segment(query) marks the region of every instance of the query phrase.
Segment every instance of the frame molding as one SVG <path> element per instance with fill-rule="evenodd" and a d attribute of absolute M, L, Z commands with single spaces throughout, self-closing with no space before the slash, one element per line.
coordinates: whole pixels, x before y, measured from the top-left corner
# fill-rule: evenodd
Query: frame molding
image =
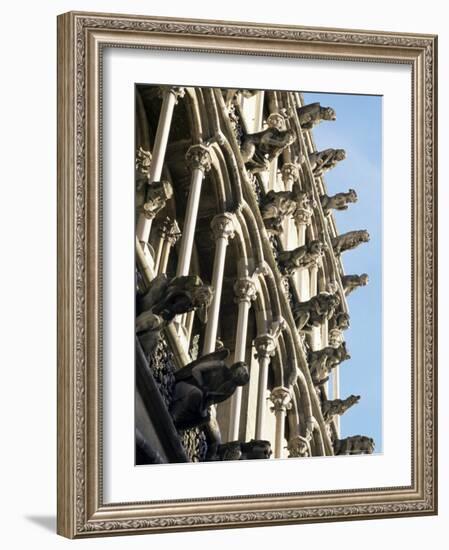
<path fill-rule="evenodd" d="M 436 413 L 437 288 L 436 181 L 437 36 L 427 35 L 214 21 L 71 12 L 58 16 L 58 514 L 57 529 L 59 534 L 72 538 L 99 535 L 267 525 L 437 514 L 437 466 Z M 162 502 L 102 504 L 101 323 L 101 190 L 100 133 L 101 51 L 104 46 L 146 48 L 228 53 L 410 64 L 412 68 L 413 92 L 413 242 L 412 261 L 413 283 L 413 352 L 412 423 L 415 436 L 412 442 L 413 485 L 405 487 L 183 500 Z"/>

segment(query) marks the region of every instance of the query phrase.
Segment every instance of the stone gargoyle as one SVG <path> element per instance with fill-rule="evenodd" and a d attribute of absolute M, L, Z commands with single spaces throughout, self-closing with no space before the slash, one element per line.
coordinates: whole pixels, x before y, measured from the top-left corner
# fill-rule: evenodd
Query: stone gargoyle
<path fill-rule="evenodd" d="M 294 306 L 293 311 L 298 330 L 309 330 L 313 327 L 319 326 L 327 319 L 332 319 L 336 309 L 340 303 L 340 297 L 336 294 L 331 294 L 327 292 L 321 292 L 307 301 L 298 303 Z"/>
<path fill-rule="evenodd" d="M 354 275 L 346 275 L 342 277 L 342 283 L 344 290 L 346 296 L 353 292 L 356 288 L 368 285 L 369 279 L 368 274 L 364 273 L 360 275 L 352 274 Z"/>
<path fill-rule="evenodd" d="M 349 203 L 356 203 L 358 199 L 356 191 L 351 188 L 347 193 L 343 192 L 330 196 L 324 194 L 320 196 L 320 201 L 323 209 L 326 214 L 330 212 L 333 209 L 341 211 L 347 210 Z"/>
<path fill-rule="evenodd" d="M 345 399 L 324 400 L 321 405 L 323 417 L 326 422 L 331 422 L 334 416 L 344 414 L 349 408 L 358 403 L 360 399 L 360 395 L 351 395 Z"/>
<path fill-rule="evenodd" d="M 330 107 L 322 107 L 319 102 L 310 104 L 297 108 L 297 113 L 300 125 L 302 129 L 309 130 L 311 129 L 322 121 L 336 121 L 336 114 L 334 109 Z"/>
<path fill-rule="evenodd" d="M 272 453 L 270 441 L 265 440 L 251 440 L 248 442 L 234 441 L 225 443 L 218 446 L 217 455 L 217 460 L 240 460 L 263 459 L 269 459 Z"/>
<path fill-rule="evenodd" d="M 261 214 L 263 219 L 266 220 L 273 218 L 283 218 L 293 216 L 298 208 L 306 208 L 309 203 L 309 198 L 307 193 L 300 190 L 299 186 L 295 183 L 291 191 L 278 191 L 270 190 L 261 201 Z"/>
<path fill-rule="evenodd" d="M 337 163 L 345 159 L 346 157 L 346 153 L 344 149 L 336 149 L 330 148 L 322 151 L 317 151 L 309 155 L 309 160 L 314 176 L 319 177 L 325 172 L 331 169 L 337 165 Z"/>
<path fill-rule="evenodd" d="M 274 127 L 270 127 L 260 132 L 253 134 L 247 134 L 243 136 L 241 150 L 243 161 L 248 164 L 248 168 L 253 172 L 265 171 L 269 167 L 269 163 L 281 153 L 284 149 L 290 145 L 296 140 L 296 136 L 292 130 L 280 130 Z"/>
<path fill-rule="evenodd" d="M 369 437 L 360 435 L 352 436 L 342 439 L 336 439 L 333 444 L 334 446 L 334 451 L 335 455 L 347 455 L 368 454 L 372 454 L 374 450 L 375 446 L 374 439 Z"/>
<path fill-rule="evenodd" d="M 314 266 L 323 253 L 324 245 L 322 241 L 318 240 L 314 240 L 309 243 L 292 250 L 280 252 L 278 255 L 278 261 L 281 271 L 285 274 L 291 274 L 300 267 L 307 268 Z"/>
<path fill-rule="evenodd" d="M 226 400 L 231 397 L 238 386 L 243 386 L 249 382 L 249 373 L 245 363 L 241 362 L 236 363 L 229 367 L 224 363 L 229 354 L 229 350 L 224 348 L 203 356 L 192 362 L 175 373 L 175 382 L 173 398 L 170 410 L 175 426 L 179 429 L 186 429 L 201 426 L 209 422 L 211 417 L 209 410 L 210 406 Z"/>
<path fill-rule="evenodd" d="M 137 305 L 137 314 L 150 311 L 162 317 L 165 322 L 171 322 L 176 315 L 186 313 L 197 309 L 204 313 L 207 308 L 210 304 L 213 296 L 213 291 L 211 286 L 203 283 L 200 277 L 192 275 L 177 277 L 169 280 L 165 274 L 160 274 L 153 280 L 149 289 L 144 295 L 138 298 Z"/>
<path fill-rule="evenodd" d="M 329 346 L 319 350 L 309 352 L 308 358 L 310 371 L 313 383 L 317 385 L 326 382 L 332 369 L 338 365 L 343 361 L 350 359 L 350 355 L 347 353 L 345 341 L 340 346 L 336 348 Z"/>
<path fill-rule="evenodd" d="M 335 253 L 338 257 L 342 252 L 356 248 L 359 245 L 370 240 L 370 236 L 367 230 L 356 230 L 354 231 L 350 231 L 336 237 L 332 238 L 332 246 Z"/>
<path fill-rule="evenodd" d="M 350 317 L 348 313 L 346 312 L 340 312 L 342 311 L 335 313 L 334 317 L 330 320 L 329 325 L 329 329 L 347 330 L 349 328 L 350 324 Z"/>

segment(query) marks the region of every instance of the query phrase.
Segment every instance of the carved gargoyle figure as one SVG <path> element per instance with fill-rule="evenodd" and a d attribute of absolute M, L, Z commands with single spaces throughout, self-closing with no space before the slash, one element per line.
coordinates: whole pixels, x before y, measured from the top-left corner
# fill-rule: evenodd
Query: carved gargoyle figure
<path fill-rule="evenodd" d="M 367 230 L 355 230 L 343 234 L 336 237 L 332 238 L 332 242 L 333 250 L 338 257 L 342 252 L 353 249 L 362 243 L 370 241 L 370 236 Z"/>
<path fill-rule="evenodd" d="M 328 378 L 331 371 L 334 368 L 342 362 L 350 358 L 350 355 L 347 353 L 345 341 L 337 348 L 331 347 L 329 346 L 319 350 L 309 352 L 308 361 L 312 380 L 316 385 L 324 383 Z"/>
<path fill-rule="evenodd" d="M 358 403 L 360 399 L 360 395 L 350 395 L 349 397 L 343 400 L 342 399 L 326 400 L 322 401 L 322 411 L 323 417 L 326 422 L 331 422 L 334 416 L 344 414 L 349 408 Z"/>
<path fill-rule="evenodd" d="M 335 167 L 337 163 L 345 159 L 346 157 L 346 153 L 344 149 L 336 149 L 330 148 L 322 151 L 318 151 L 310 154 L 309 159 L 311 166 L 313 174 L 318 177 L 322 175 L 325 172 Z"/>
<path fill-rule="evenodd" d="M 237 387 L 247 384 L 249 380 L 249 373 L 245 363 L 239 362 L 234 364 L 229 368 L 224 361 L 229 355 L 229 350 L 224 348 L 203 356 L 192 362 L 175 373 L 175 383 L 173 399 L 170 410 L 175 426 L 179 429 L 186 429 L 203 425 L 209 422 L 211 417 L 209 407 L 225 400 L 232 396 Z"/>
<path fill-rule="evenodd" d="M 356 191 L 351 188 L 347 193 L 343 192 L 330 196 L 326 194 L 321 195 L 320 198 L 321 204 L 323 209 L 326 214 L 330 212 L 332 208 L 341 211 L 348 210 L 348 203 L 356 203 L 358 199 Z"/>
<path fill-rule="evenodd" d="M 241 149 L 243 161 L 248 164 L 249 169 L 253 172 L 259 172 L 268 169 L 270 162 L 279 155 L 282 151 L 296 140 L 296 136 L 292 130 L 280 130 L 273 127 L 270 127 L 260 132 L 253 134 L 246 134 L 242 139 L 242 145 Z"/>
<path fill-rule="evenodd" d="M 348 313 L 344 312 L 338 312 L 340 313 L 336 313 L 329 323 L 329 329 L 339 329 L 340 331 L 348 329 L 350 325 L 350 317 Z"/>
<path fill-rule="evenodd" d="M 152 219 L 165 207 L 166 203 L 173 195 L 173 189 L 171 184 L 167 181 L 162 181 L 160 182 L 155 182 L 146 186 L 145 196 L 145 200 L 142 206 L 142 211 L 146 218 Z"/>
<path fill-rule="evenodd" d="M 330 107 L 322 107 L 318 101 L 317 103 L 308 104 L 298 108 L 297 112 L 301 128 L 308 130 L 311 129 L 322 121 L 336 121 L 336 114 L 334 109 Z"/>
<path fill-rule="evenodd" d="M 239 460 L 262 459 L 269 459 L 272 453 L 270 441 L 265 440 L 252 440 L 248 442 L 235 441 L 222 444 L 218 446 L 217 457 L 220 460 Z"/>
<path fill-rule="evenodd" d="M 156 315 L 150 311 L 146 311 L 137 316 L 136 321 L 136 333 L 139 339 L 141 345 L 146 356 L 150 355 L 155 349 L 160 338 L 160 333 L 167 323 L 158 315 Z"/>
<path fill-rule="evenodd" d="M 170 322 L 176 315 L 190 312 L 196 309 L 205 311 L 211 302 L 213 294 L 212 287 L 203 283 L 200 277 L 193 275 L 177 277 L 169 281 L 165 274 L 161 274 L 154 279 L 149 289 L 143 296 L 138 298 L 137 305 L 137 313 L 152 311 L 151 312 L 162 317 L 163 321 Z"/>
<path fill-rule="evenodd" d="M 351 436 L 344 439 L 336 439 L 333 444 L 334 446 L 334 451 L 335 455 L 345 455 L 368 454 L 372 454 L 374 450 L 375 446 L 374 440 L 370 437 L 359 435 Z"/>
<path fill-rule="evenodd" d="M 296 435 L 288 441 L 287 448 L 289 452 L 289 458 L 307 457 L 311 456 L 310 441 L 311 437 L 304 437 L 300 435 Z"/>
<path fill-rule="evenodd" d="M 294 318 L 297 323 L 298 330 L 308 330 L 315 326 L 319 326 L 327 319 L 332 319 L 336 309 L 340 303 L 339 295 L 325 292 L 321 292 L 309 300 L 304 302 L 300 302 L 295 305 L 293 309 Z"/>
<path fill-rule="evenodd" d="M 346 296 L 353 292 L 356 288 L 368 285 L 369 279 L 368 274 L 364 273 L 360 275 L 352 274 L 354 275 L 346 275 L 342 277 L 342 282 L 345 293 Z"/>
<path fill-rule="evenodd" d="M 272 217 L 274 218 L 265 219 L 264 221 L 265 227 L 267 231 L 268 232 L 274 235 L 279 235 L 283 233 L 283 218 L 281 217 Z"/>
<path fill-rule="evenodd" d="M 324 245 L 322 241 L 318 240 L 314 240 L 307 244 L 299 247 L 290 251 L 284 251 L 279 253 L 278 258 L 279 266 L 282 272 L 286 274 L 292 274 L 297 269 L 301 267 L 306 268 L 314 266 L 323 253 Z"/>
<path fill-rule="evenodd" d="M 292 191 L 276 191 L 270 190 L 262 200 L 261 209 L 262 218 L 265 220 L 279 217 L 284 218 L 287 216 L 293 216 L 299 207 L 306 208 L 309 203 L 309 198 L 307 193 L 300 190 L 299 186 L 295 184 L 292 189 Z"/>

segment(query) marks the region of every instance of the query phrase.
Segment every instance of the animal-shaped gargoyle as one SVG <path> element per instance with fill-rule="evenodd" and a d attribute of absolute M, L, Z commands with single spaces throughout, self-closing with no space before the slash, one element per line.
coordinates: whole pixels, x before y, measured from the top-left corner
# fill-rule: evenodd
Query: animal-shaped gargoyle
<path fill-rule="evenodd" d="M 161 274 L 154 279 L 146 293 L 142 296 L 138 296 L 136 307 L 137 314 L 136 323 L 136 332 L 146 355 L 151 354 L 159 340 L 161 330 L 178 314 L 186 313 L 195 309 L 199 309 L 199 318 L 205 320 L 207 308 L 211 302 L 213 294 L 212 289 L 209 285 L 205 285 L 198 276 L 188 276 L 178 277 L 169 281 L 165 274 Z"/>
<path fill-rule="evenodd" d="M 261 214 L 263 219 L 266 220 L 274 218 L 283 218 L 293 216 L 298 208 L 306 208 L 310 201 L 307 193 L 301 190 L 297 184 L 293 184 L 292 191 L 277 191 L 271 190 L 266 194 L 261 203 Z"/>
<path fill-rule="evenodd" d="M 237 387 L 247 384 L 249 380 L 249 373 L 245 363 L 241 362 L 236 363 L 229 367 L 224 363 L 229 354 L 229 349 L 223 348 L 219 350 L 203 356 L 192 362 L 175 373 L 175 382 L 173 400 L 170 410 L 175 426 L 179 429 L 186 429 L 206 424 L 210 419 L 209 406 L 224 401 L 232 396 Z"/>
<path fill-rule="evenodd" d="M 372 454 L 374 450 L 375 446 L 374 439 L 369 437 L 360 435 L 352 436 L 343 439 L 336 439 L 333 444 L 334 446 L 334 451 L 335 455 L 345 455 L 368 454 Z"/>
<path fill-rule="evenodd" d="M 269 127 L 262 131 L 254 134 L 246 134 L 242 139 L 241 153 L 244 161 L 252 172 L 259 172 L 268 169 L 270 162 L 279 155 L 282 151 L 296 140 L 296 136 L 292 130 L 280 130 L 275 127 Z"/>
<path fill-rule="evenodd" d="M 314 240 L 307 244 L 299 247 L 290 251 L 283 251 L 278 254 L 278 260 L 279 266 L 282 272 L 289 275 L 293 273 L 297 269 L 301 267 L 306 268 L 314 266 L 323 253 L 324 245 L 321 240 Z"/>
<path fill-rule="evenodd" d="M 346 158 L 346 153 L 344 149 L 336 149 L 330 148 L 322 151 L 312 153 L 309 155 L 309 159 L 314 176 L 319 177 L 325 172 L 335 167 L 338 163 Z"/>
<path fill-rule="evenodd" d="M 353 249 L 362 243 L 370 241 L 370 236 L 367 230 L 355 230 L 343 234 L 336 237 L 332 238 L 332 242 L 333 250 L 338 257 L 342 252 Z"/>
<path fill-rule="evenodd" d="M 347 353 L 345 341 L 340 346 L 336 348 L 329 346 L 319 350 L 309 352 L 309 366 L 312 380 L 316 385 L 325 383 L 328 379 L 331 370 L 341 363 L 343 361 L 350 359 L 350 355 Z"/>
<path fill-rule="evenodd" d="M 300 302 L 295 305 L 293 309 L 294 318 L 297 323 L 298 330 L 309 330 L 315 326 L 319 326 L 327 319 L 332 319 L 336 309 L 340 303 L 339 295 L 335 294 L 331 294 L 327 292 L 321 292 L 309 300 L 304 302 Z"/>
<path fill-rule="evenodd" d="M 347 210 L 349 203 L 356 203 L 358 199 L 357 194 L 354 189 L 350 189 L 347 193 L 343 192 L 330 196 L 326 194 L 321 195 L 320 198 L 321 204 L 325 214 L 330 213 L 331 209 L 342 211 Z"/>
<path fill-rule="evenodd" d="M 352 274 L 354 275 L 346 275 L 342 277 L 342 282 L 344 290 L 346 296 L 353 292 L 356 288 L 367 285 L 369 280 L 368 274 L 364 273 L 360 275 Z"/>
<path fill-rule="evenodd" d="M 272 453 L 270 441 L 265 440 L 251 440 L 248 442 L 234 441 L 225 443 L 218 446 L 217 457 L 220 460 L 240 460 L 263 459 L 269 459 Z"/>
<path fill-rule="evenodd" d="M 334 416 L 344 414 L 349 408 L 358 403 L 360 399 L 360 395 L 351 395 L 345 399 L 324 400 L 321 405 L 323 417 L 326 422 L 331 422 Z"/>
<path fill-rule="evenodd" d="M 311 129 L 322 121 L 336 121 L 336 114 L 334 109 L 330 107 L 321 107 L 320 102 L 310 104 L 297 108 L 297 112 L 300 125 L 302 129 L 310 130 Z"/>

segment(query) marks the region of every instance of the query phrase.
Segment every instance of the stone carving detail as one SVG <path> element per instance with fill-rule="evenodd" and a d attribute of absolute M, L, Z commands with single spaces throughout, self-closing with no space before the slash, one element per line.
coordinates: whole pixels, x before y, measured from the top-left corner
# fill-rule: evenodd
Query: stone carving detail
<path fill-rule="evenodd" d="M 329 339 L 329 345 L 335 348 L 339 347 L 344 341 L 344 335 L 342 330 L 338 329 L 330 329 L 329 332 L 328 341 Z"/>
<path fill-rule="evenodd" d="M 277 387 L 272 390 L 270 395 L 270 399 L 274 405 L 270 409 L 273 413 L 284 412 L 291 409 L 292 405 L 291 400 L 291 392 L 288 388 L 282 387 Z"/>
<path fill-rule="evenodd" d="M 281 271 L 285 274 L 292 274 L 297 268 L 309 268 L 317 265 L 317 263 L 323 254 L 324 246 L 323 242 L 319 240 L 314 240 L 307 244 L 299 247 L 290 251 L 283 251 L 278 254 L 278 261 Z"/>
<path fill-rule="evenodd" d="M 282 179 L 286 188 L 293 188 L 293 186 L 299 179 L 299 170 L 297 165 L 293 163 L 284 163 L 281 170 L 282 175 Z"/>
<path fill-rule="evenodd" d="M 190 147 L 186 154 L 186 161 L 188 166 L 193 170 L 197 169 L 207 173 L 211 168 L 212 163 L 210 154 L 208 149 L 206 146 L 199 144 Z"/>
<path fill-rule="evenodd" d="M 211 227 L 215 241 L 219 238 L 233 239 L 235 232 L 235 225 L 234 216 L 229 213 L 224 213 L 216 215 L 212 220 Z"/>
<path fill-rule="evenodd" d="M 208 448 L 205 433 L 199 428 L 192 428 L 182 431 L 182 437 L 181 442 L 185 450 L 190 462 L 205 462 Z"/>
<path fill-rule="evenodd" d="M 165 207 L 166 203 L 173 195 L 173 189 L 171 184 L 165 180 L 160 182 L 157 182 L 147 185 L 145 201 L 142 207 L 142 212 L 147 219 L 154 219 L 157 214 Z"/>
<path fill-rule="evenodd" d="M 364 230 L 355 230 L 343 234 L 336 237 L 332 238 L 332 242 L 333 250 L 338 257 L 342 252 L 353 249 L 362 243 L 370 241 L 370 237 L 368 231 Z"/>
<path fill-rule="evenodd" d="M 324 194 L 320 196 L 321 205 L 325 214 L 330 213 L 331 209 L 335 209 L 341 211 L 348 210 L 348 203 L 356 203 L 358 199 L 357 194 L 354 189 L 350 189 L 347 193 L 342 192 L 331 196 Z"/>
<path fill-rule="evenodd" d="M 296 183 L 291 191 L 276 191 L 270 190 L 261 202 L 261 213 L 262 217 L 268 224 L 267 228 L 279 226 L 285 218 L 294 216 L 300 211 L 306 211 L 310 217 L 312 214 L 310 207 L 310 202 L 308 194 L 300 190 L 299 186 Z"/>
<path fill-rule="evenodd" d="M 243 301 L 249 303 L 256 299 L 257 293 L 257 289 L 256 285 L 252 279 L 248 277 L 243 277 L 238 279 L 237 279 L 234 285 L 235 300 L 238 304 Z"/>
<path fill-rule="evenodd" d="M 272 453 L 270 442 L 265 440 L 253 440 L 246 442 L 234 441 L 218 445 L 217 456 L 217 460 L 239 460 L 262 459 L 269 459 Z"/>
<path fill-rule="evenodd" d="M 334 317 L 330 320 L 329 324 L 329 328 L 332 329 L 337 329 L 341 331 L 343 331 L 349 328 L 350 324 L 350 317 L 348 313 L 346 312 L 339 312 L 334 315 Z"/>
<path fill-rule="evenodd" d="M 340 303 L 339 295 L 335 294 L 330 294 L 326 292 L 321 292 L 307 301 L 298 303 L 294 306 L 293 311 L 298 330 L 308 330 L 315 326 L 319 326 L 327 319 L 331 319 L 334 314 L 337 307 Z"/>
<path fill-rule="evenodd" d="M 279 155 L 282 151 L 296 140 L 296 136 L 294 132 L 290 130 L 280 130 L 275 127 L 269 127 L 262 131 L 254 134 L 247 134 L 243 137 L 242 142 L 241 151 L 244 163 L 248 165 L 249 170 L 254 173 L 267 170 L 271 161 Z"/>
<path fill-rule="evenodd" d="M 144 150 L 141 145 L 136 153 L 136 164 L 135 168 L 137 172 L 147 178 L 149 177 L 152 155 L 150 151 Z"/>
<path fill-rule="evenodd" d="M 171 322 L 176 315 L 186 313 L 196 309 L 201 309 L 206 310 L 212 300 L 213 292 L 211 287 L 203 283 L 200 277 L 193 275 L 177 277 L 169 281 L 166 274 L 161 274 L 155 278 L 146 294 L 138 299 L 137 308 L 138 315 L 137 322 L 143 313 L 151 313 L 161 317 L 166 322 Z"/>
<path fill-rule="evenodd" d="M 309 160 L 314 176 L 318 177 L 322 175 L 329 170 L 335 167 L 338 163 L 346 158 L 346 154 L 345 150 L 341 149 L 334 149 L 330 148 L 322 151 L 311 153 L 309 156 Z"/>
<path fill-rule="evenodd" d="M 356 288 L 368 285 L 369 279 L 368 274 L 364 273 L 360 275 L 346 275 L 342 277 L 342 283 L 346 296 L 353 292 Z"/>
<path fill-rule="evenodd" d="M 289 439 L 288 443 L 287 448 L 289 452 L 289 458 L 306 457 L 311 456 L 310 437 L 304 437 L 300 435 L 297 435 Z"/>
<path fill-rule="evenodd" d="M 276 339 L 270 334 L 259 335 L 255 340 L 254 343 L 256 350 L 255 358 L 259 360 L 264 358 L 268 358 L 274 356 L 276 347 Z"/>
<path fill-rule="evenodd" d="M 174 95 L 177 103 L 178 99 L 183 98 L 185 95 L 185 88 L 181 87 L 170 87 L 168 90 L 168 92 Z"/>
<path fill-rule="evenodd" d="M 374 440 L 370 437 L 359 435 L 351 436 L 344 439 L 336 439 L 333 444 L 334 444 L 334 451 L 335 455 L 348 455 L 365 454 L 369 454 L 373 453 L 375 446 Z"/>
<path fill-rule="evenodd" d="M 161 223 L 158 228 L 160 237 L 164 240 L 169 242 L 172 247 L 181 236 L 181 232 L 176 220 L 172 220 L 170 217 L 166 217 Z"/>
<path fill-rule="evenodd" d="M 322 401 L 322 409 L 323 417 L 326 422 L 331 422 L 335 415 L 341 415 L 345 413 L 349 408 L 358 403 L 360 399 L 360 395 L 350 395 L 349 397 L 343 400 L 342 399 L 326 400 Z"/>
<path fill-rule="evenodd" d="M 203 356 L 192 362 L 175 373 L 175 384 L 174 395 L 170 411 L 175 424 L 178 429 L 184 429 L 201 426 L 208 423 L 211 419 L 210 406 L 223 401 L 231 397 L 237 387 L 245 385 L 249 380 L 249 373 L 245 363 L 241 362 L 235 363 L 229 368 L 224 361 L 229 356 L 229 350 L 221 349 Z"/>
<path fill-rule="evenodd" d="M 302 129 L 309 130 L 311 129 L 322 121 L 336 121 L 336 114 L 334 109 L 330 107 L 321 107 L 320 102 L 305 105 L 297 109 L 297 112 L 300 125 Z"/>
<path fill-rule="evenodd" d="M 308 357 L 310 371 L 312 380 L 316 385 L 321 384 L 326 382 L 332 369 L 338 365 L 343 361 L 350 359 L 350 355 L 347 352 L 345 343 L 343 342 L 337 349 L 329 345 L 323 349 L 309 352 Z"/>
<path fill-rule="evenodd" d="M 168 409 L 170 405 L 173 397 L 173 391 L 175 380 L 174 374 L 176 370 L 174 357 L 172 352 L 166 341 L 165 336 L 160 336 L 152 353 L 148 357 L 148 363 L 155 381 L 158 387 L 160 393 Z"/>

